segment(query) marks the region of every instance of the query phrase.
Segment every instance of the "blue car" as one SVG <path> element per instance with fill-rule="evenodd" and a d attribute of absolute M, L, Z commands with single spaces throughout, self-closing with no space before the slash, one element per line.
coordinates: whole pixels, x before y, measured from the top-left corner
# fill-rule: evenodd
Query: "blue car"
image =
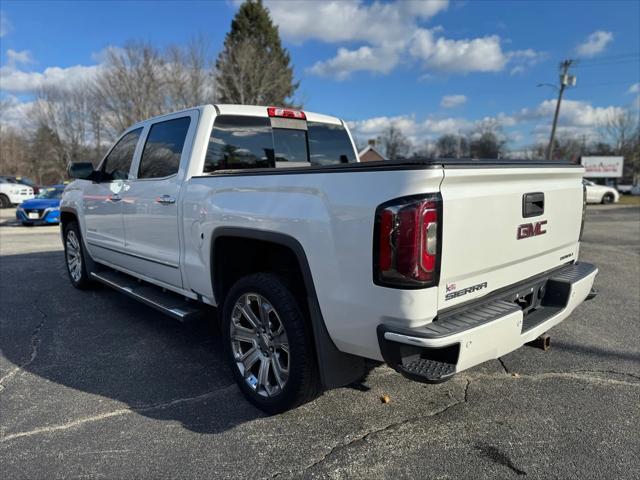
<path fill-rule="evenodd" d="M 58 224 L 60 221 L 60 202 L 65 186 L 66 185 L 55 185 L 53 186 L 40 188 L 39 194 L 35 198 L 25 201 L 19 205 L 16 211 L 16 218 L 24 225 L 31 226 L 29 225 Z"/>

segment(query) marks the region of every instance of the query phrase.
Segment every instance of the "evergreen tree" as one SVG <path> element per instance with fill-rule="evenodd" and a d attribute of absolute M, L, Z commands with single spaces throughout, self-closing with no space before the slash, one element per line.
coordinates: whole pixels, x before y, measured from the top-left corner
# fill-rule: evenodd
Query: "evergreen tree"
<path fill-rule="evenodd" d="M 218 101 L 222 103 L 287 106 L 300 82 L 294 82 L 293 73 L 289 53 L 282 47 L 277 27 L 273 24 L 268 11 L 263 5 L 261 0 L 249 0 L 242 4 L 232 22 L 230 31 L 225 38 L 224 48 L 216 61 Z"/>

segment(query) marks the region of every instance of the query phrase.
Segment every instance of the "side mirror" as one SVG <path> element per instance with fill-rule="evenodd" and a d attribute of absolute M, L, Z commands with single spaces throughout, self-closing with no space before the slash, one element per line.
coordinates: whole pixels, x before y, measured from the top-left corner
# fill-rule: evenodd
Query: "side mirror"
<path fill-rule="evenodd" d="M 68 171 L 69 177 L 75 179 L 81 179 L 88 180 L 97 181 L 98 176 L 98 172 L 95 171 L 92 163 L 88 162 L 73 162 L 69 164 Z"/>

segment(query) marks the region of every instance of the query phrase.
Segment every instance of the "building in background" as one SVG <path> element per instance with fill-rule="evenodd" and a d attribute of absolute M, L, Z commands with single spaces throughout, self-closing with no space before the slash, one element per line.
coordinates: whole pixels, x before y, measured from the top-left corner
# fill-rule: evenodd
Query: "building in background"
<path fill-rule="evenodd" d="M 611 186 L 617 186 L 618 180 L 622 177 L 623 173 L 624 158 L 621 156 L 582 156 L 581 163 L 585 168 L 584 178 L 588 178 L 596 183 Z"/>
<path fill-rule="evenodd" d="M 362 162 L 377 161 L 386 160 L 386 157 L 379 152 L 376 148 L 376 139 L 370 139 L 367 146 L 358 153 L 359 160 Z"/>

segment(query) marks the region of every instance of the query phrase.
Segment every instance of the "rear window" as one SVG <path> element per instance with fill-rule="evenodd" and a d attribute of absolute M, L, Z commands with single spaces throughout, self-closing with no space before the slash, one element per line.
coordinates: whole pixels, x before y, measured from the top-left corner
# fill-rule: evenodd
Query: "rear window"
<path fill-rule="evenodd" d="M 211 134 L 203 171 L 209 173 L 224 169 L 242 169 L 313 165 L 318 166 L 355 162 L 355 155 L 348 133 L 342 125 L 334 125 L 316 122 L 300 122 L 300 128 L 278 128 L 272 127 L 271 119 L 264 117 L 221 115 L 216 118 Z"/>

